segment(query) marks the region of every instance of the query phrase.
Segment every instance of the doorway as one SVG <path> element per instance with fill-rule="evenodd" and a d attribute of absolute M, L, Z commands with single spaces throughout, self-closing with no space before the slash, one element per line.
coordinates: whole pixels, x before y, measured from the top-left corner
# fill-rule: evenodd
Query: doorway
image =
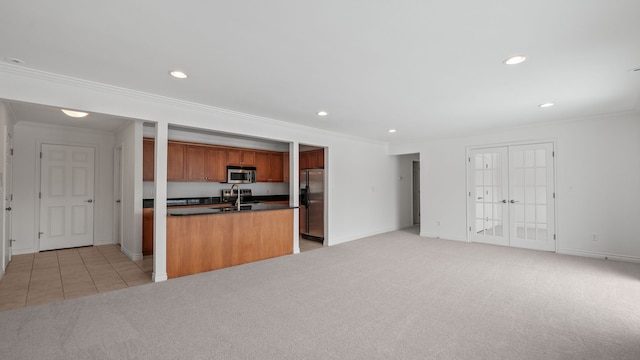
<path fill-rule="evenodd" d="M 46 144 L 41 144 L 40 222 L 39 235 L 40 244 L 39 251 L 93 245 L 94 240 L 93 233 L 94 221 L 93 217 L 94 209 L 94 148 L 90 147 Z"/>
<path fill-rule="evenodd" d="M 300 191 L 299 216 L 299 243 L 301 251 L 311 250 L 325 245 L 326 233 L 326 197 L 325 148 L 300 144 L 299 147 L 299 187 Z"/>
<path fill-rule="evenodd" d="M 548 251 L 555 251 L 556 247 L 555 224 L 554 143 L 531 144 L 475 149 L 469 152 L 468 163 L 468 200 L 470 241 Z"/>

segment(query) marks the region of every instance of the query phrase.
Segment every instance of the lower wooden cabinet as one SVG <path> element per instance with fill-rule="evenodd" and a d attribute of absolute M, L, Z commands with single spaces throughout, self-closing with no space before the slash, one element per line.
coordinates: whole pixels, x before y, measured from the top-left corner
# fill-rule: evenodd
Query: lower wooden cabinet
<path fill-rule="evenodd" d="M 169 278 L 173 278 L 276 257 L 293 253 L 293 209 L 287 209 L 277 210 L 205 215 L 183 216 L 167 216 L 167 238 L 166 242 L 167 272 Z"/>
<path fill-rule="evenodd" d="M 154 224 L 154 213 L 152 208 L 143 208 L 143 228 L 142 245 L 142 249 L 143 255 L 152 255 L 153 253 Z"/>

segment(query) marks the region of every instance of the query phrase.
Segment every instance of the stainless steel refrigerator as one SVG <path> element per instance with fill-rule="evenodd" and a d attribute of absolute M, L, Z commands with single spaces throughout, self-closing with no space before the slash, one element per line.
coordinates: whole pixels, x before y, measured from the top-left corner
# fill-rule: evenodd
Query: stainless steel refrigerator
<path fill-rule="evenodd" d="M 324 241 L 324 169 L 309 169 L 300 171 L 300 226 L 299 226 L 302 237 L 311 240 Z"/>

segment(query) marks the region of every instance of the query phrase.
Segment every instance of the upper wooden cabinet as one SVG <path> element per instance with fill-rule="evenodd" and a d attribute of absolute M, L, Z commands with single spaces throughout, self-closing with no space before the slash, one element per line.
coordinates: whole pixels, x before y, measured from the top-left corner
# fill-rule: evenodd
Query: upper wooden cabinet
<path fill-rule="evenodd" d="M 212 148 L 208 148 L 205 152 L 205 180 L 212 182 L 227 182 L 227 151 L 224 149 Z"/>
<path fill-rule="evenodd" d="M 283 182 L 286 176 L 288 182 L 288 152 L 284 161 L 283 153 L 224 147 L 213 145 L 190 143 L 169 140 L 167 151 L 167 180 L 183 182 L 226 182 L 227 172 L 227 165 L 250 166 L 257 166 L 257 182 Z M 143 181 L 154 181 L 154 150 L 155 139 L 149 138 L 143 138 Z"/>
<path fill-rule="evenodd" d="M 256 152 L 255 157 L 255 162 L 257 171 L 256 178 L 256 182 L 283 182 L 283 160 L 282 153 L 262 152 Z"/>
<path fill-rule="evenodd" d="M 311 169 L 324 168 L 324 149 L 319 149 L 315 150 L 302 152 L 299 155 L 299 169 Z"/>
<path fill-rule="evenodd" d="M 187 181 L 214 182 L 222 182 L 226 181 L 226 151 L 223 149 L 206 146 L 191 145 L 187 147 L 186 165 L 187 171 Z"/>
<path fill-rule="evenodd" d="M 186 151 L 186 157 L 185 161 L 186 167 L 187 181 L 206 181 L 205 170 L 205 148 L 201 146 L 187 146 Z"/>
<path fill-rule="evenodd" d="M 185 164 L 186 156 L 186 145 L 178 143 L 169 142 L 167 150 L 168 151 L 167 158 L 167 181 L 185 181 L 187 177 L 186 176 L 186 168 Z"/>
<path fill-rule="evenodd" d="M 227 149 L 227 165 L 246 166 L 256 166 L 256 152 L 251 150 L 231 149 Z"/>
<path fill-rule="evenodd" d="M 154 161 L 155 151 L 154 146 L 155 142 L 154 139 L 147 138 L 143 138 L 143 181 L 154 181 Z"/>

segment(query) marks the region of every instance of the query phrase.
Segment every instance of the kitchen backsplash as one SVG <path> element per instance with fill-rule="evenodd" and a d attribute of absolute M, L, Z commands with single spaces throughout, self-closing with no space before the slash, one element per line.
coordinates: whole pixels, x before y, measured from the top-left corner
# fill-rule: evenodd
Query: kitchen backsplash
<path fill-rule="evenodd" d="M 167 185 L 167 198 L 212 197 L 220 196 L 220 190 L 230 188 L 232 184 L 218 183 L 194 182 L 169 182 Z M 252 189 L 253 195 L 284 195 L 289 194 L 289 183 L 255 183 L 253 184 L 240 184 L 240 188 L 247 188 Z M 153 199 L 154 195 L 153 182 L 143 182 L 143 195 L 145 199 Z"/>

